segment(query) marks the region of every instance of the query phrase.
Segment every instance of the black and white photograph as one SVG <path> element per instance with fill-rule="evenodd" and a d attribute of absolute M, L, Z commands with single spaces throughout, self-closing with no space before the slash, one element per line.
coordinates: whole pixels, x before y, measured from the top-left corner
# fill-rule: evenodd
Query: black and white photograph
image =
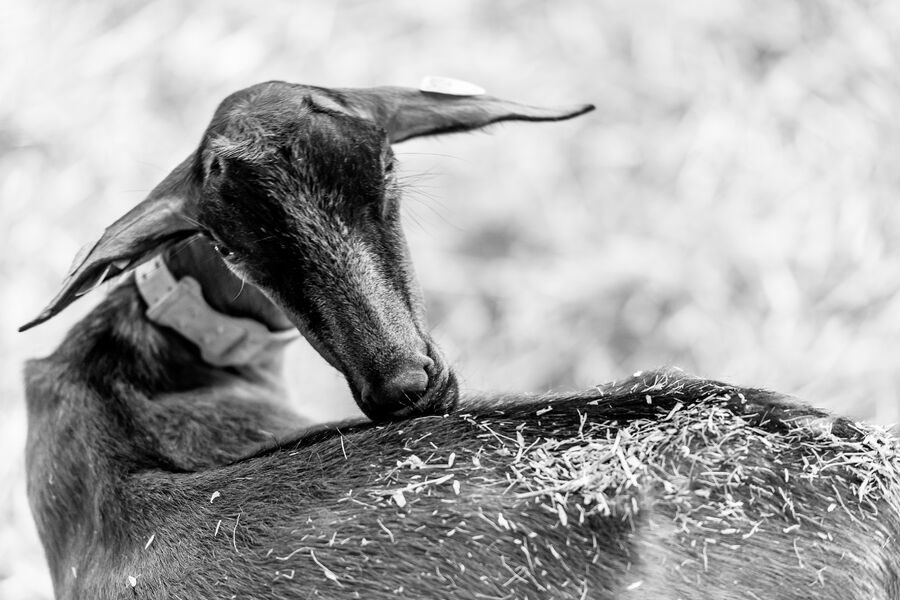
<path fill-rule="evenodd" d="M 572 0 L 336 1 L 8 0 L 0 5 L 0 547 L 0 600 L 210 599 L 615 600 L 900 600 L 900 3 L 883 0 Z"/>

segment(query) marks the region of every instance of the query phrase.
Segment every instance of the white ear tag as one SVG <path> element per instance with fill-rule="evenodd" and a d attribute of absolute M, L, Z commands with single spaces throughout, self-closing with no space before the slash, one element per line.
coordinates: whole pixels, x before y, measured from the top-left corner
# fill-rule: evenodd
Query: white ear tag
<path fill-rule="evenodd" d="M 424 92 L 457 96 L 473 96 L 482 95 L 487 92 L 481 87 L 471 83 L 447 77 L 433 76 L 427 76 L 422 79 L 419 87 L 420 91 Z"/>

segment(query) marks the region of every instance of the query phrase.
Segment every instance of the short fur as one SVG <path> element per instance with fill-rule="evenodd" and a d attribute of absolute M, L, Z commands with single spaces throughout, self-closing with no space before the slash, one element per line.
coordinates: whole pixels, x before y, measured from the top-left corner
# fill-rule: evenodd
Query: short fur
<path fill-rule="evenodd" d="M 76 265 L 49 306 L 22 330 L 45 321 L 103 281 L 145 259 L 161 245 L 199 233 L 213 239 L 229 266 L 273 300 L 325 359 L 344 374 L 359 408 L 373 419 L 443 411 L 456 400 L 456 377 L 425 328 L 420 294 L 399 220 L 399 196 L 390 144 L 418 136 L 473 129 L 506 120 L 561 120 L 592 110 L 590 105 L 559 109 L 531 107 L 487 96 L 459 97 L 395 87 L 333 90 L 275 81 L 256 85 L 230 95 L 220 104 L 197 149 L 138 205 L 109 227 Z"/>
<path fill-rule="evenodd" d="M 570 598 L 827 599 L 900 597 L 897 535 L 900 500 L 900 453 L 896 439 L 764 391 L 738 388 L 662 370 L 574 395 L 470 397 L 455 411 L 456 391 L 448 373 L 436 378 L 416 409 L 447 414 L 309 429 L 281 404 L 277 357 L 254 366 L 220 369 L 202 363 L 198 351 L 175 332 L 150 323 L 131 275 L 87 317 L 77 323 L 51 357 L 27 363 L 28 494 L 59 598 Z M 449 100 L 391 88 L 352 92 L 265 83 L 225 100 L 199 149 L 143 203 L 111 227 L 66 281 L 60 294 L 33 324 L 51 317 L 92 286 L 163 246 L 177 275 L 201 278 L 208 301 L 222 311 L 258 319 L 275 329 L 287 325 L 273 301 L 346 376 L 359 402 L 404 352 L 424 341 L 411 272 L 391 261 L 404 258 L 390 188 L 389 150 L 376 130 L 383 126 L 388 141 L 480 126 L 502 119 L 560 119 L 560 112 L 525 109 L 492 98 Z M 211 248 L 202 239 L 171 245 L 199 231 L 214 239 L 233 267 L 261 286 L 235 297 L 236 281 L 220 263 L 210 269 Z M 382 419 L 399 413 L 391 398 L 375 393 L 363 407 Z M 382 363 L 365 365 L 384 345 Z"/>
<path fill-rule="evenodd" d="M 142 305 L 129 281 L 72 331 L 53 357 L 28 363 L 29 432 L 28 449 L 29 494 L 59 598 L 583 598 L 834 599 L 899 597 L 900 454 L 895 439 L 761 390 L 741 389 L 672 372 L 654 372 L 578 394 L 469 398 L 457 413 L 382 424 L 354 424 L 288 436 L 250 384 L 207 369 L 208 391 L 192 405 L 165 401 L 180 390 L 167 374 L 174 365 L 204 370 L 181 340 L 141 320 Z M 108 319 L 111 311 L 134 318 Z"/>

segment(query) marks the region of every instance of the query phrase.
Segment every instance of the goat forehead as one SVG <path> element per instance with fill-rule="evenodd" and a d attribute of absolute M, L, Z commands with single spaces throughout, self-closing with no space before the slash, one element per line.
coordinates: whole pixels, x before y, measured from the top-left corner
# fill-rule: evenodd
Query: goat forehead
<path fill-rule="evenodd" d="M 343 100 L 328 89 L 277 81 L 271 81 L 252 86 L 234 93 L 225 98 L 220 104 L 216 112 L 216 116 L 232 114 L 236 111 L 253 112 L 266 112 L 274 109 L 295 110 L 299 107 L 312 104 L 334 112 L 343 112 L 349 114 L 356 114 L 347 111 L 346 104 Z"/>
<path fill-rule="evenodd" d="M 338 98 L 329 96 L 326 90 L 273 82 L 244 90 L 228 98 L 219 106 L 207 132 L 209 138 L 227 141 L 242 147 L 254 146 L 260 150 L 290 143 L 303 143 L 305 138 L 316 138 L 319 152 L 327 152 L 332 145 L 340 149 L 348 145 L 365 146 L 380 150 L 386 145 L 386 134 L 373 122 L 347 111 Z"/>
<path fill-rule="evenodd" d="M 323 231 L 346 229 L 362 217 L 361 208 L 376 202 L 386 191 L 382 165 L 390 154 L 385 133 L 372 122 L 344 112 L 338 102 L 313 89 L 302 93 L 283 85 L 262 85 L 228 99 L 221 105 L 207 131 L 202 148 L 203 161 L 224 160 L 226 177 L 215 186 L 219 192 L 207 197 L 208 215 L 234 231 L 288 229 L 317 230 L 319 240 Z"/>
<path fill-rule="evenodd" d="M 262 160 L 244 160 L 238 157 L 228 162 L 226 177 L 217 186 L 217 193 L 205 196 L 202 202 L 203 213 L 228 228 L 237 231 L 248 229 L 302 229 L 322 232 L 331 229 L 346 229 L 365 219 L 371 207 L 380 205 L 385 194 L 391 189 L 380 167 L 380 154 L 369 146 L 354 144 L 340 144 L 341 151 L 335 151 L 334 147 L 322 152 L 323 143 L 317 143 L 318 134 L 303 131 L 288 144 L 279 147 Z"/>
<path fill-rule="evenodd" d="M 216 156 L 232 163 L 240 163 L 254 172 L 255 179 L 261 182 L 278 182 L 289 187 L 291 183 L 316 190 L 340 190 L 351 195 L 365 192 L 378 185 L 382 177 L 382 167 L 389 152 L 383 133 L 373 124 L 356 117 L 305 107 L 287 114 L 279 107 L 267 113 L 256 112 L 243 114 L 210 131 L 206 146 Z"/>

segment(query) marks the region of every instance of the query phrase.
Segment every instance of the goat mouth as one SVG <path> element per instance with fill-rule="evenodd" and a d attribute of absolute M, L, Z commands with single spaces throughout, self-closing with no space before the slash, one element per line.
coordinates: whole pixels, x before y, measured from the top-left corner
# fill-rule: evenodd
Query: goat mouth
<path fill-rule="evenodd" d="M 442 415 L 454 410 L 458 400 L 458 381 L 455 373 L 446 362 L 441 353 L 432 342 L 427 341 L 427 354 L 432 364 L 425 369 L 428 380 L 424 391 L 405 394 L 401 397 L 383 399 L 373 398 L 363 390 L 361 394 L 354 389 L 354 398 L 365 415 L 375 421 L 384 421 L 399 420 L 428 415 Z"/>
<path fill-rule="evenodd" d="M 440 352 L 435 348 L 433 344 L 429 342 L 428 349 L 428 354 L 434 365 L 428 370 L 429 380 L 426 391 L 416 404 L 412 415 L 407 416 L 430 414 L 445 414 L 455 409 L 458 401 L 458 381 L 454 370 L 448 365 Z"/>

